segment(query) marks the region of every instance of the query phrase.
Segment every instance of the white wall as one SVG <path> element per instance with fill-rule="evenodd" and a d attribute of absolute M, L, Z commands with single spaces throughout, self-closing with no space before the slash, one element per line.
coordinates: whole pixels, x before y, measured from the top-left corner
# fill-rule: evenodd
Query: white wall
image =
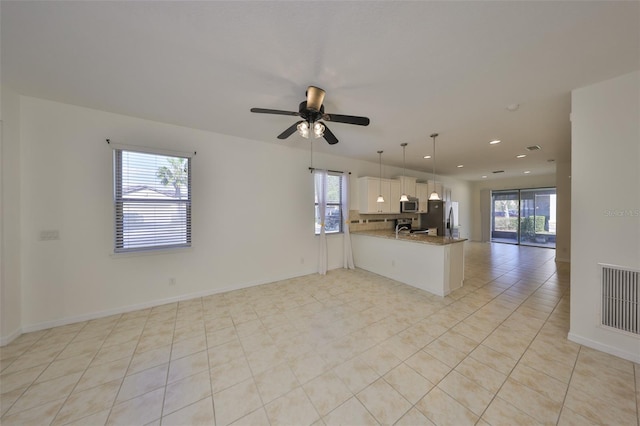
<path fill-rule="evenodd" d="M 481 203 L 481 194 L 485 193 L 489 198 L 491 189 L 492 190 L 556 187 L 556 175 L 533 176 L 527 176 L 498 179 L 491 179 L 473 182 L 471 186 L 471 216 L 472 220 L 471 227 L 472 232 L 470 240 L 475 241 L 483 241 L 482 233 L 483 227 L 490 228 L 490 220 L 483 224 L 482 217 L 489 218 L 491 203 Z M 562 213 L 558 208 L 559 217 Z"/>
<path fill-rule="evenodd" d="M 1 98 L 2 119 L 1 123 L 0 148 L 0 212 L 0 319 L 0 346 L 20 335 L 21 317 L 21 279 L 20 275 L 21 263 L 20 250 L 21 246 L 20 225 L 20 173 L 19 96 L 8 88 L 3 87 Z"/>
<path fill-rule="evenodd" d="M 556 180 L 557 202 L 556 245 L 556 260 L 563 262 L 570 262 L 571 254 L 571 161 L 558 162 L 556 166 Z"/>
<path fill-rule="evenodd" d="M 314 235 L 313 182 L 309 169 L 309 151 L 196 130 L 27 97 L 20 97 L 19 151 L 2 162 L 20 160 L 15 182 L 21 182 L 17 194 L 19 217 L 7 218 L 8 226 L 19 230 L 20 249 L 19 286 L 22 295 L 19 328 L 28 331 L 166 302 L 317 272 L 317 239 Z M 106 137 L 116 144 L 135 145 L 197 153 L 193 161 L 193 246 L 190 250 L 148 255 L 113 256 L 112 149 L 105 141 Z M 351 209 L 357 209 L 357 176 L 377 175 L 379 165 L 315 152 L 313 167 L 351 171 Z M 452 190 L 453 197 L 461 202 L 461 223 L 469 222 L 469 184 L 451 179 L 442 179 Z M 342 267 L 342 235 L 331 235 L 328 239 L 330 269 Z M 41 230 L 59 230 L 60 240 L 38 241 Z M 13 329 L 1 331 L 5 341 L 12 335 Z M 388 168 L 389 177 L 400 173 L 401 169 Z M 414 173 L 418 179 L 428 179 L 428 174 Z M 172 276 L 177 280 L 177 285 L 169 285 Z"/>
<path fill-rule="evenodd" d="M 640 119 L 640 71 L 573 91 L 572 96 L 572 156 L 571 305 L 570 340 L 640 363 L 640 337 L 599 327 L 600 295 L 598 262 L 640 269 Z"/>

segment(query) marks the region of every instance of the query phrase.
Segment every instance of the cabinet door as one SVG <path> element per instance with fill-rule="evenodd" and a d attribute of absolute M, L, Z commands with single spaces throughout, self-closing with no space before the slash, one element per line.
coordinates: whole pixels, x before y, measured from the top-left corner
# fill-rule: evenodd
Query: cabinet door
<path fill-rule="evenodd" d="M 387 207 L 387 213 L 400 213 L 400 206 L 401 188 L 401 184 L 399 180 L 389 180 L 389 199 L 390 203 Z M 384 201 L 387 201 L 386 197 Z"/>
<path fill-rule="evenodd" d="M 386 213 L 389 211 L 390 199 L 390 185 L 388 179 L 381 179 L 370 177 L 363 177 L 358 179 L 359 183 L 359 212 L 367 214 L 378 213 Z M 379 195 L 382 195 L 385 201 L 382 203 L 378 203 L 377 199 Z"/>
<path fill-rule="evenodd" d="M 419 200 L 419 212 L 426 212 L 428 203 L 427 202 L 430 194 L 429 191 L 429 187 L 427 183 L 416 183 L 416 195 Z"/>
<path fill-rule="evenodd" d="M 416 178 L 414 177 L 403 176 L 399 176 L 396 178 L 400 183 L 400 192 L 404 191 L 405 194 L 410 197 L 416 197 Z"/>

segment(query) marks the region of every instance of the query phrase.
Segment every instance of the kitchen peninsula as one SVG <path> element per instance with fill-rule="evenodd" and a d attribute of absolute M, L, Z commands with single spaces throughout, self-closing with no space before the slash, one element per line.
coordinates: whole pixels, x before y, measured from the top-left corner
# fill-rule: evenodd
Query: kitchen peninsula
<path fill-rule="evenodd" d="M 352 246 L 355 266 L 432 293 L 441 296 L 445 296 L 455 289 L 462 287 L 464 276 L 464 239 L 460 239 L 438 236 L 430 236 L 426 234 L 401 232 L 397 236 L 393 229 L 385 230 L 357 231 L 351 233 L 352 239 Z"/>

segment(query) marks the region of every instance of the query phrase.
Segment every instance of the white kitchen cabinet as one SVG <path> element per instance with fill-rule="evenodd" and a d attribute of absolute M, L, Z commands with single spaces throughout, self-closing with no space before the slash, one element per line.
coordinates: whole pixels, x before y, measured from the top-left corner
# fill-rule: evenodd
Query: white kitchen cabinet
<path fill-rule="evenodd" d="M 430 194 L 429 187 L 428 183 L 416 183 L 416 195 L 419 200 L 419 212 L 423 213 L 427 212 L 427 208 L 428 204 L 427 202 Z"/>
<path fill-rule="evenodd" d="M 400 207 L 401 187 L 399 180 L 390 179 L 390 200 L 389 213 L 400 213 Z"/>
<path fill-rule="evenodd" d="M 398 176 L 394 178 L 400 182 L 400 187 L 401 195 L 403 190 L 406 195 L 410 197 L 416 197 L 416 178 L 408 176 Z"/>
<path fill-rule="evenodd" d="M 374 177 L 361 177 L 358 179 L 359 189 L 359 212 L 363 214 L 388 214 L 400 212 L 400 204 L 399 200 L 401 195 L 400 181 L 389 179 L 381 179 Z M 384 197 L 384 203 L 378 203 L 377 199 L 380 194 Z"/>
<path fill-rule="evenodd" d="M 429 181 L 428 183 L 429 187 L 429 194 L 430 194 L 435 190 L 438 194 L 439 195 L 441 200 L 444 200 L 443 188 L 443 184 L 440 182 Z"/>

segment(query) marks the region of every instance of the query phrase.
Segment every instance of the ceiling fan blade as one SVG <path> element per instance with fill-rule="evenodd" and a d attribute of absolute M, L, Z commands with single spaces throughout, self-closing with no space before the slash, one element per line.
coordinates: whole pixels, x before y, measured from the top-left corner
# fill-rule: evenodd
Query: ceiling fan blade
<path fill-rule="evenodd" d="M 324 138 L 330 145 L 337 144 L 339 141 L 336 137 L 329 129 L 325 124 L 324 137 Z"/>
<path fill-rule="evenodd" d="M 363 126 L 369 126 L 370 122 L 369 118 L 365 117 L 345 115 L 335 114 L 324 114 L 323 119 L 327 121 L 331 121 L 334 122 L 351 124 Z"/>
<path fill-rule="evenodd" d="M 250 112 L 259 113 L 271 114 L 282 115 L 295 116 L 299 116 L 299 112 L 288 111 L 280 110 L 269 109 L 259 108 L 251 108 Z"/>
<path fill-rule="evenodd" d="M 313 86 L 309 86 L 306 93 L 307 97 L 307 108 L 313 111 L 319 111 L 323 103 L 325 92 L 323 89 Z"/>
<path fill-rule="evenodd" d="M 284 131 L 279 135 L 276 137 L 279 139 L 285 139 L 292 135 L 297 129 L 298 124 L 302 123 L 303 121 L 302 120 L 295 123 Z"/>

